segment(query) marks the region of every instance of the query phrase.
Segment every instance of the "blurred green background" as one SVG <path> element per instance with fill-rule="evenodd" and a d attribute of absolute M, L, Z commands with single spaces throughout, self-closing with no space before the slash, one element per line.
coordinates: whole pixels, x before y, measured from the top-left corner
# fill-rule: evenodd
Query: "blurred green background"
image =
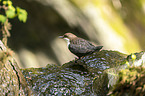
<path fill-rule="evenodd" d="M 24 9 L 28 12 L 28 18 L 26 23 L 21 23 L 16 18 L 10 21 L 12 24 L 11 36 L 8 40 L 8 44 L 10 48 L 16 52 L 15 56 L 16 56 L 18 62 L 21 68 L 36 67 L 42 67 L 48 64 L 56 64 L 61 65 L 69 61 L 74 59 L 75 56 L 68 51 L 67 46 L 65 41 L 58 38 L 58 36 L 62 35 L 67 32 L 71 32 L 78 36 L 86 39 L 92 42 L 97 45 L 104 45 L 103 49 L 108 50 L 116 50 L 126 54 L 143 51 L 145 50 L 145 0 L 12 0 L 14 6 L 19 6 Z"/>

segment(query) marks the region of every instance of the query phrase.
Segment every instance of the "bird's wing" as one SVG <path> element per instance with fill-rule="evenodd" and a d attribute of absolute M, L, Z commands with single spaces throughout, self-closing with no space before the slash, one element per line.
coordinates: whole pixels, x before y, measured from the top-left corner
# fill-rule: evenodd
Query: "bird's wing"
<path fill-rule="evenodd" d="M 95 46 L 88 41 L 84 39 L 80 38 L 82 39 L 76 40 L 75 39 L 75 43 L 74 41 L 71 45 L 70 43 L 69 49 L 73 51 L 76 51 L 71 53 L 87 53 L 92 51 L 93 49 L 94 51 Z"/>
<path fill-rule="evenodd" d="M 85 46 L 85 49 L 93 50 L 92 49 L 96 47 L 90 42 L 84 39 L 80 39 L 82 40 L 77 40 L 77 43 L 81 45 L 83 49 Z"/>
<path fill-rule="evenodd" d="M 72 53 L 76 54 L 81 53 L 87 53 L 91 50 L 85 48 L 85 45 L 83 48 L 81 45 L 71 44 L 70 46 L 69 44 L 69 49 Z"/>
<path fill-rule="evenodd" d="M 83 43 L 82 46 L 86 47 L 86 50 L 87 48 L 89 52 L 89 50 L 92 51 L 92 50 L 95 51 L 97 50 L 98 52 L 101 48 L 102 49 L 103 46 L 95 46 L 90 42 L 84 39 L 82 39 L 78 42 L 81 44 L 81 43 L 86 42 L 83 46 Z"/>

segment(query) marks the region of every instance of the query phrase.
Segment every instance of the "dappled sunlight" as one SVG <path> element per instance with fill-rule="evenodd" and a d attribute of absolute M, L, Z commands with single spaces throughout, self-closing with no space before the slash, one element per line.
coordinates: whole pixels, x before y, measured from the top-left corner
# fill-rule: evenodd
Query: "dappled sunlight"
<path fill-rule="evenodd" d="M 84 4 L 86 5 L 82 7 L 80 6 L 77 7 L 81 7 L 82 10 L 89 18 L 94 27 L 99 35 L 95 37 L 97 38 L 99 38 L 100 43 L 103 44 L 106 49 L 118 50 L 119 51 L 127 53 L 131 53 L 133 52 L 140 51 L 141 49 L 141 48 L 137 39 L 137 38 L 134 37 L 131 31 L 126 25 L 121 15 L 115 10 L 120 10 L 122 7 L 122 5 L 120 1 L 118 0 L 112 0 L 112 2 L 111 2 L 107 0 L 100 0 L 102 1 L 96 0 L 98 1 L 94 0 L 92 2 L 88 2 L 88 4 Z M 89 39 L 94 38 L 94 35 L 90 33 L 88 33 L 90 37 L 91 38 Z M 117 9 L 112 8 L 114 7 L 112 6 L 117 7 Z M 74 0 L 76 4 L 78 2 Z M 113 6 L 112 5 L 113 3 Z"/>

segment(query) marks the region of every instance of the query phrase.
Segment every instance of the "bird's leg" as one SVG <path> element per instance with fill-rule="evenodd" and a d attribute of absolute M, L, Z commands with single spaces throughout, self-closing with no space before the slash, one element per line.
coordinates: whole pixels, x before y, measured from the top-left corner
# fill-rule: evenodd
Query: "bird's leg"
<path fill-rule="evenodd" d="M 77 62 L 80 58 L 79 57 L 75 57 L 75 63 L 77 63 Z"/>
<path fill-rule="evenodd" d="M 75 57 L 75 63 L 77 63 L 77 61 L 82 59 L 84 56 L 80 57 L 77 57 L 79 58 Z"/>

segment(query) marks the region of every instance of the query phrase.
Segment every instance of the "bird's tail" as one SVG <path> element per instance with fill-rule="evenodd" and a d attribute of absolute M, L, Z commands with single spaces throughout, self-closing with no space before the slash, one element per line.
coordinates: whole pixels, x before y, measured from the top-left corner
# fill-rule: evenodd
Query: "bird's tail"
<path fill-rule="evenodd" d="M 104 46 L 96 46 L 95 51 L 100 51 L 103 47 Z"/>

